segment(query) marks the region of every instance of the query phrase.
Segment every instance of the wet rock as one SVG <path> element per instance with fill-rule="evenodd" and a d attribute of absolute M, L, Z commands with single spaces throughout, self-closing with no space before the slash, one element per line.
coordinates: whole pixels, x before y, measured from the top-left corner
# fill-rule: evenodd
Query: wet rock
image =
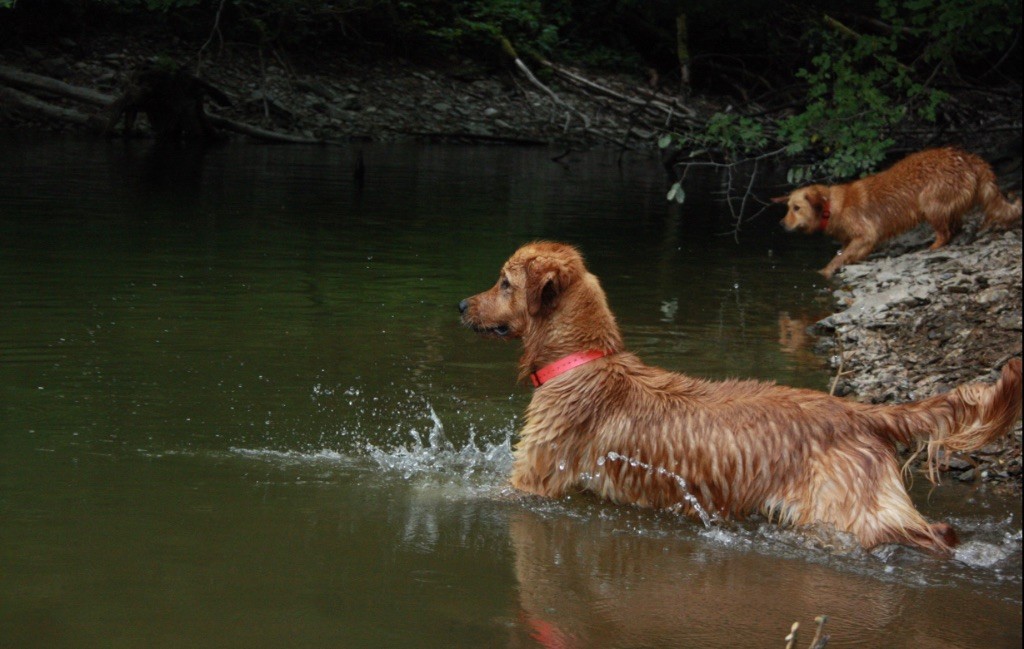
<path fill-rule="evenodd" d="M 973 482 L 976 477 L 976 470 L 972 468 L 961 473 L 956 476 L 957 479 L 963 482 Z"/>
<path fill-rule="evenodd" d="M 335 101 L 337 97 L 336 93 L 324 82 L 316 80 L 300 79 L 295 82 L 295 86 L 296 90 L 302 91 L 320 98 L 326 101 L 331 102 Z"/>

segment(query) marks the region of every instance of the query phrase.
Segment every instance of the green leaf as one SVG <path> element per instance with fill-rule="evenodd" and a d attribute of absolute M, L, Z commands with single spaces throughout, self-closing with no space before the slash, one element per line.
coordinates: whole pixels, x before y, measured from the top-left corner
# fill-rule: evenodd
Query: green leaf
<path fill-rule="evenodd" d="M 685 200 L 685 191 L 679 182 L 675 182 L 671 187 L 667 195 L 667 200 L 676 202 L 682 204 Z"/>

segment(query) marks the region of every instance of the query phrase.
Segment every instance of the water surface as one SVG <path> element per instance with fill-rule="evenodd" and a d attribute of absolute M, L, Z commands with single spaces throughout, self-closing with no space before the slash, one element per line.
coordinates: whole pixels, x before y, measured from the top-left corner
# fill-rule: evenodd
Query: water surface
<path fill-rule="evenodd" d="M 1019 646 L 1021 639 L 1021 503 L 984 490 L 946 484 L 931 493 L 919 479 L 914 498 L 927 515 L 954 522 L 967 542 L 959 561 L 940 561 L 900 548 L 865 556 L 754 522 L 705 528 L 698 522 L 576 498 L 560 501 L 525 500 L 507 491 L 509 447 L 530 390 L 515 383 L 517 345 L 477 338 L 457 324 L 456 302 L 491 285 L 503 260 L 521 243 L 542 238 L 577 243 L 601 279 L 631 348 L 653 364 L 712 378 L 743 376 L 826 390 L 830 376 L 803 342 L 802 325 L 829 308 L 816 273 L 834 250 L 825 240 L 784 235 L 773 211 L 744 225 L 737 243 L 714 176 L 692 185 L 682 209 L 666 204 L 663 174 L 652 160 L 612 153 L 579 154 L 561 166 L 546 149 L 415 146 L 365 147 L 366 183 L 352 180 L 353 149 L 237 146 L 205 152 L 156 150 L 146 143 L 4 139 L 0 149 L 0 647 L 480 647 L 485 646 L 674 647 L 781 646 L 791 623 L 828 613 L 833 646 L 940 647 Z"/>

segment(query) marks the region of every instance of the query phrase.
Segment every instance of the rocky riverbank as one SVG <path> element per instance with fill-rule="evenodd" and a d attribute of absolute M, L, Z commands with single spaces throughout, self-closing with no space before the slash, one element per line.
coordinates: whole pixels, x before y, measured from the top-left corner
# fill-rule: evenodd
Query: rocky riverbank
<path fill-rule="evenodd" d="M 994 381 L 1005 363 L 1022 352 L 1022 230 L 976 233 L 976 220 L 948 246 L 934 251 L 926 249 L 933 236 L 930 230 L 922 227 L 896 240 L 864 262 L 845 267 L 836 275 L 833 295 L 838 312 L 816 323 L 820 352 L 827 354 L 838 375 L 836 394 L 850 394 L 875 403 L 898 402 L 928 397 L 973 380 Z M 1019 421 L 1013 434 L 974 453 L 953 455 L 947 459 L 946 475 L 965 482 L 983 481 L 1021 487 L 1021 426 Z"/>

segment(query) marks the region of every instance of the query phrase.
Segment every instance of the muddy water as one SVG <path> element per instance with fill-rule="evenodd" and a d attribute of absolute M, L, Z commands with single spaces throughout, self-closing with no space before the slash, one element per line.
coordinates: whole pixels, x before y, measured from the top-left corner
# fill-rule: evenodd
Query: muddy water
<path fill-rule="evenodd" d="M 477 339 L 457 325 L 457 301 L 491 284 L 503 259 L 519 244 L 538 237 L 580 244 L 605 286 L 631 348 L 656 365 L 710 377 L 749 376 L 823 389 L 830 378 L 804 344 L 801 324 L 826 310 L 815 273 L 833 251 L 824 241 L 785 237 L 766 216 L 746 224 L 737 245 L 713 177 L 691 188 L 683 210 L 667 207 L 659 168 L 648 160 L 595 153 L 555 165 L 548 150 L 503 148 L 367 147 L 365 184 L 353 182 L 353 149 L 231 147 L 203 154 L 73 140 L 21 141 L 7 138 L 0 148 L 0 646 L 25 647 L 551 647 L 779 647 L 793 620 L 810 629 L 815 615 L 828 614 L 833 647 L 1019 647 L 1021 640 L 1021 506 L 1018 500 L 953 484 L 930 492 L 919 479 L 914 498 L 929 516 L 954 522 L 966 542 L 956 561 L 940 561 L 897 547 L 866 555 L 836 540 L 783 531 L 755 522 L 706 528 L 698 522 L 576 498 L 560 501 L 523 500 L 505 489 L 510 445 L 529 390 L 514 383 L 516 346 Z"/>

